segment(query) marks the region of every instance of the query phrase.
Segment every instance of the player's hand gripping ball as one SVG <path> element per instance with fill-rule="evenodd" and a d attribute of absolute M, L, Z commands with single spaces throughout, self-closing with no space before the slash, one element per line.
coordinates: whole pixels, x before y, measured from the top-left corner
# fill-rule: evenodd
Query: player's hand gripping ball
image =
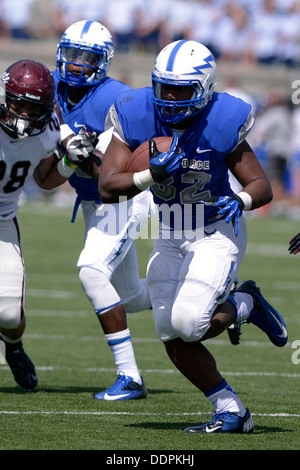
<path fill-rule="evenodd" d="M 149 141 L 146 141 L 139 146 L 132 154 L 130 159 L 128 163 L 126 171 L 129 173 L 133 173 L 145 170 L 150 168 L 150 158 L 149 145 Z M 155 141 L 157 148 L 160 152 L 167 152 L 170 148 L 173 138 L 166 136 L 161 136 L 163 137 L 158 137 L 151 139 Z"/>
<path fill-rule="evenodd" d="M 164 137 L 154 138 L 141 145 L 132 155 L 127 168 L 131 172 L 142 171 L 148 169 L 150 169 L 151 174 L 155 182 L 161 183 L 171 176 L 177 173 L 181 166 L 181 161 L 185 154 L 178 146 L 178 136 L 176 133 L 173 138 Z M 168 139 L 167 142 L 162 141 L 161 139 Z M 133 161 L 139 162 L 133 166 Z M 144 149 L 144 144 L 146 148 Z"/>

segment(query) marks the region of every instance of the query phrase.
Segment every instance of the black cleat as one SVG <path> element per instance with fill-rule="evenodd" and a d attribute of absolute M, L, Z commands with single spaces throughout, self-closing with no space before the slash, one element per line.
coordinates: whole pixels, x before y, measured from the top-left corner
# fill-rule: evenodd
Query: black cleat
<path fill-rule="evenodd" d="M 5 343 L 5 348 L 6 352 L 5 357 L 8 364 L 18 385 L 27 390 L 31 390 L 35 388 L 38 382 L 38 377 L 37 377 L 34 365 L 29 357 L 26 353 L 23 347 L 22 341 L 15 344 Z M 3 340 L 0 335 L 0 339 Z"/>
<path fill-rule="evenodd" d="M 241 327 L 241 323 L 235 322 L 231 325 L 231 326 L 227 328 L 228 335 L 230 340 L 233 345 L 238 345 L 240 342 L 240 337 L 242 334 Z"/>

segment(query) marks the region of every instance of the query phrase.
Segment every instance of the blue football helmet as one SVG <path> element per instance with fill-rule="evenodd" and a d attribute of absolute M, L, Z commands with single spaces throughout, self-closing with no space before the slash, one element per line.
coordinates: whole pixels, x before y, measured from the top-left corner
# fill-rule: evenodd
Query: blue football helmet
<path fill-rule="evenodd" d="M 180 40 L 172 43 L 165 47 L 157 56 L 154 69 L 152 76 L 153 100 L 159 116 L 165 122 L 169 124 L 177 124 L 198 113 L 205 107 L 213 95 L 216 82 L 216 64 L 213 56 L 209 49 L 203 45 L 195 41 L 189 40 Z M 192 94 L 190 100 L 180 101 L 163 100 L 161 96 L 161 89 L 162 85 L 191 87 Z"/>
<path fill-rule="evenodd" d="M 95 85 L 102 81 L 106 75 L 114 53 L 113 39 L 111 34 L 107 28 L 101 24 L 94 21 L 82 20 L 68 27 L 64 33 L 58 46 L 56 57 L 56 66 L 60 79 L 72 86 L 78 87 Z M 67 64 L 72 64 L 83 67 L 80 75 L 73 74 L 67 71 Z M 86 68 L 93 68 L 92 76 L 88 76 L 85 72 Z"/>

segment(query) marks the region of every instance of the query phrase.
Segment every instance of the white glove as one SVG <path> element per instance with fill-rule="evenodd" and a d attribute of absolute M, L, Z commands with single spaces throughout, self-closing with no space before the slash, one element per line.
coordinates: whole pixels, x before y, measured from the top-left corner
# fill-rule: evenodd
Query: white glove
<path fill-rule="evenodd" d="M 91 133 L 88 133 L 86 128 L 82 127 L 77 135 L 74 136 L 67 142 L 66 147 L 67 153 L 66 157 L 67 161 L 74 165 L 78 165 L 91 155 L 90 154 L 94 149 L 93 143 L 95 142 L 97 134 L 95 132 Z"/>

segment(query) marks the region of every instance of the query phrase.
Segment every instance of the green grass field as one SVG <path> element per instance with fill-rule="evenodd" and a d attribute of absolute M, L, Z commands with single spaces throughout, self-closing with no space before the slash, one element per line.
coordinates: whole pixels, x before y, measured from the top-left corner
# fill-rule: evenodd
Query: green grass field
<path fill-rule="evenodd" d="M 227 332 L 206 344 L 217 360 L 219 370 L 238 393 L 245 405 L 250 408 L 255 424 L 255 432 L 250 435 L 191 435 L 183 433 L 184 427 L 204 423 L 210 419 L 213 411 L 207 399 L 180 375 L 173 367 L 155 333 L 151 310 L 129 315 L 128 322 L 131 330 L 136 357 L 149 391 L 148 397 L 144 400 L 116 402 L 101 402 L 93 399 L 93 394 L 110 386 L 115 380 L 115 369 L 111 353 L 92 309 L 81 288 L 77 273 L 76 262 L 83 245 L 83 220 L 80 210 L 74 225 L 70 223 L 72 208 L 58 208 L 49 203 L 39 204 L 30 203 L 22 206 L 19 212 L 23 249 L 27 273 L 26 311 L 27 325 L 24 346 L 35 363 L 39 377 L 39 384 L 35 392 L 26 392 L 17 387 L 6 364 L 0 364 L 0 450 L 104 450 L 108 451 L 135 450 L 187 452 L 201 450 L 300 450 L 300 397 L 299 390 L 300 368 L 299 360 L 300 338 L 300 256 L 289 256 L 287 249 L 289 239 L 300 230 L 300 223 L 281 218 L 248 218 L 248 250 L 239 274 L 239 280 L 255 279 L 266 297 L 284 315 L 289 331 L 289 344 L 283 349 L 274 347 L 265 335 L 253 325 L 244 325 L 241 345 L 233 346 L 229 343 Z M 145 273 L 147 258 L 152 246 L 153 241 L 137 240 L 141 274 Z"/>

